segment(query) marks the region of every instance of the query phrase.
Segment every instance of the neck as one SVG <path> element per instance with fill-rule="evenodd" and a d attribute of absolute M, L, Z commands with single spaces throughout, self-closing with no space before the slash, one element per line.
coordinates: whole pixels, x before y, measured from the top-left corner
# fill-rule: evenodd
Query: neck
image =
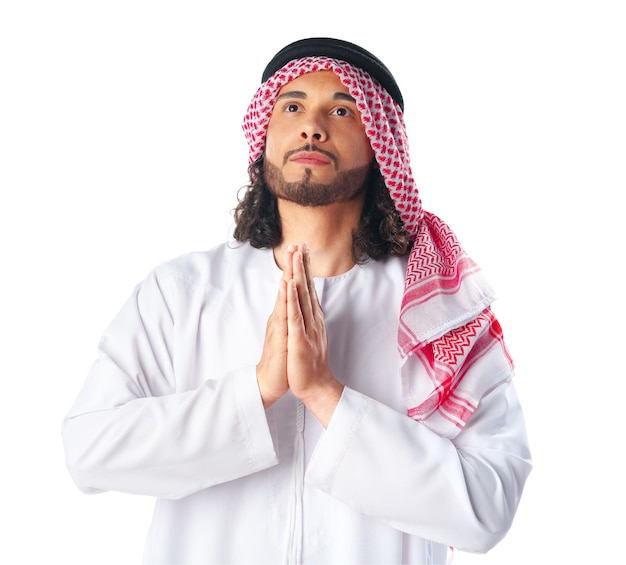
<path fill-rule="evenodd" d="M 355 263 L 352 253 L 352 245 L 353 235 L 359 224 L 364 199 L 360 197 L 350 201 L 331 204 L 326 206 L 306 207 L 282 199 L 278 199 L 278 211 L 281 219 L 282 241 L 274 250 L 274 257 L 279 267 L 283 269 L 283 259 L 287 246 L 293 244 L 306 243 L 310 248 L 312 272 L 314 277 L 327 277 L 339 275 L 351 269 Z"/>

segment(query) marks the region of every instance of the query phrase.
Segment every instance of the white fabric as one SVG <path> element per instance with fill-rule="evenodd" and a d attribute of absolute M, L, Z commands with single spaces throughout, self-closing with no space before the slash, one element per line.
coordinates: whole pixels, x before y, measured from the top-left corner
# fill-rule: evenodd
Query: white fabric
<path fill-rule="evenodd" d="M 267 318 L 273 307 L 281 275 L 270 250 L 256 250 L 245 244 L 230 244 L 206 252 L 187 255 L 159 266 L 138 286 L 102 338 L 99 355 L 62 427 L 68 467 L 79 488 L 88 493 L 113 490 L 159 497 L 145 551 L 145 564 L 270 563 L 360 564 L 371 563 L 446 563 L 449 546 L 476 552 L 486 551 L 502 538 L 510 526 L 530 465 L 522 412 L 509 378 L 486 394 L 467 426 L 451 441 L 407 416 L 402 396 L 397 343 L 398 320 L 407 260 L 398 258 L 356 266 L 344 275 L 315 281 L 326 319 L 331 369 L 347 387 L 326 431 L 290 393 L 264 412 L 256 383 L 255 366 L 261 354 Z"/>

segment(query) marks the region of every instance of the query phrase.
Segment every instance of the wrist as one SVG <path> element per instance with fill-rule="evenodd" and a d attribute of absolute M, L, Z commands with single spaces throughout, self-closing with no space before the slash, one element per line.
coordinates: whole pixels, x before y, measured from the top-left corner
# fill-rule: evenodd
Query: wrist
<path fill-rule="evenodd" d="M 326 428 L 328 425 L 340 400 L 343 393 L 344 385 L 338 381 L 333 377 L 332 379 L 319 386 L 312 392 L 300 398 L 310 412 L 314 414 L 321 424 Z"/>

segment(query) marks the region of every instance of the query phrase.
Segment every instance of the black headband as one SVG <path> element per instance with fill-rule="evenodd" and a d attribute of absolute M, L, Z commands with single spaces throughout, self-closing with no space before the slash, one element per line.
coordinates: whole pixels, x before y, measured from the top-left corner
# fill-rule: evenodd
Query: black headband
<path fill-rule="evenodd" d="M 279 51 L 272 59 L 266 67 L 262 76 L 263 83 L 273 74 L 289 62 L 293 60 L 311 56 L 323 56 L 347 62 L 362 69 L 379 82 L 400 107 L 404 111 L 403 97 L 393 75 L 380 59 L 358 45 L 342 40 L 330 38 L 308 38 L 291 43 Z"/>

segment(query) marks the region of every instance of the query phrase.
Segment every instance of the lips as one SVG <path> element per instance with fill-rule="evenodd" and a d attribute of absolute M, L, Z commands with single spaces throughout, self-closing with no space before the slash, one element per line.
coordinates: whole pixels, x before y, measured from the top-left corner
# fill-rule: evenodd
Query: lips
<path fill-rule="evenodd" d="M 317 151 L 313 152 L 307 151 L 300 151 L 292 156 L 289 161 L 298 163 L 302 164 L 313 165 L 327 165 L 331 163 L 331 159 Z"/>

